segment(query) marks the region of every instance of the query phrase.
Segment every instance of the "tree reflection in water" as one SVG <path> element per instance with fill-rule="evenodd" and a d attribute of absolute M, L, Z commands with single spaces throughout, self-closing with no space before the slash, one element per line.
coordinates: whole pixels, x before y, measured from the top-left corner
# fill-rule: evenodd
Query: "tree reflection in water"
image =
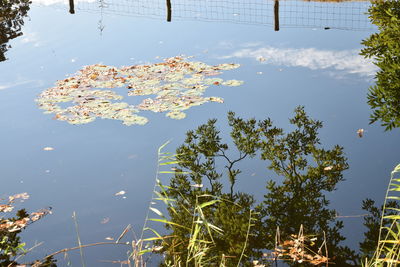
<path fill-rule="evenodd" d="M 192 228 L 194 217 L 200 210 L 195 207 L 201 207 L 202 221 L 219 229 L 202 236 L 206 239 L 208 264 L 216 265 L 223 260 L 227 267 L 236 265 L 241 258 L 245 266 L 253 260 L 264 261 L 263 252 L 274 250 L 276 228 L 280 227 L 280 240 L 290 240 L 303 226 L 305 234 L 314 234 L 319 241 L 307 243 L 310 250 L 317 252 L 325 235 L 330 262 L 343 266 L 353 266 L 358 264 L 356 253 L 340 243 L 345 239 L 340 233 L 343 223 L 337 219 L 335 210 L 331 209 L 325 194 L 334 190 L 339 182 L 343 180 L 343 171 L 349 168 L 343 152 L 343 148 L 337 145 L 330 149 L 322 148 L 317 132 L 322 126 L 321 122 L 310 118 L 302 107 L 298 107 L 290 122 L 294 127 L 293 131 L 285 133 L 283 129 L 276 127 L 270 119 L 259 121 L 253 119 L 245 120 L 238 117 L 231 111 L 228 115 L 232 141 L 224 144 L 214 119 L 196 129 L 187 133 L 185 142 L 177 150 L 178 168 L 166 191 L 168 197 L 175 200 L 169 208 L 169 213 L 172 224 L 168 224 L 169 234 L 174 238 L 164 241 L 163 247 L 169 261 L 177 263 L 177 261 L 194 263 L 187 248 L 193 235 Z M 265 163 L 267 168 L 279 177 L 278 180 L 266 179 L 266 192 L 263 203 L 257 204 L 253 195 L 234 189 L 241 171 L 238 167 L 240 161 L 259 156 Z M 289 254 L 285 259 L 288 264 L 299 266 L 299 262 L 293 262 Z M 304 260 L 302 264 L 306 266 L 312 264 Z"/>
<path fill-rule="evenodd" d="M 391 1 L 373 1 L 369 11 L 369 15 L 372 23 L 378 26 L 378 32 L 373 34 L 361 43 L 365 46 L 360 53 L 368 58 L 372 58 L 375 60 L 374 64 L 380 68 L 376 75 L 376 84 L 369 89 L 368 98 L 368 102 L 373 111 L 371 118 L 371 123 L 379 121 L 388 131 L 396 127 L 400 127 L 400 36 L 400 1 L 389 0 Z"/>
<path fill-rule="evenodd" d="M 27 14 L 30 8 L 31 0 L 2 0 L 0 3 L 0 62 L 6 60 L 5 54 L 11 46 L 8 44 L 9 40 L 13 39 L 22 35 L 21 29 L 24 24 L 24 18 Z"/>

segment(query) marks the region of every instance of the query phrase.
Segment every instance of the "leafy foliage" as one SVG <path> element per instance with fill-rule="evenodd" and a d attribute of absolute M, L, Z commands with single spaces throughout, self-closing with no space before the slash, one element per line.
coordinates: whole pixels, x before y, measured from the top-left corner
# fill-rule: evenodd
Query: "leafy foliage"
<path fill-rule="evenodd" d="M 320 237 L 326 235 L 327 245 L 332 256 L 332 261 L 343 266 L 347 265 L 346 258 L 357 262 L 353 251 L 339 244 L 344 238 L 340 233 L 343 223 L 335 220 L 335 211 L 328 208 L 329 203 L 324 194 L 335 190 L 338 182 L 343 181 L 343 171 L 348 168 L 347 160 L 343 154 L 343 147 L 337 146 L 329 150 L 321 148 L 317 131 L 322 127 L 322 123 L 308 117 L 302 106 L 295 109 L 295 115 L 290 121 L 296 128 L 291 132 L 285 133 L 283 129 L 274 126 L 271 119 L 260 121 L 253 119 L 245 120 L 236 116 L 233 112 L 228 113 L 228 118 L 233 146 L 223 142 L 214 119 L 192 131 L 187 132 L 185 142 L 176 150 L 178 167 L 165 193 L 175 201 L 168 209 L 172 221 L 166 227 L 171 230 L 172 241 L 163 245 L 170 259 L 178 257 L 183 262 L 189 262 L 187 250 L 191 234 L 191 227 L 196 207 L 204 205 L 202 212 L 208 223 L 218 228 L 208 240 L 207 253 L 210 265 L 216 265 L 221 261 L 221 257 L 228 258 L 227 267 L 238 264 L 247 265 L 253 259 L 261 260 L 261 251 L 265 249 L 273 249 L 276 227 L 279 226 L 282 239 L 289 240 L 292 234 L 296 234 L 302 223 L 307 231 Z M 257 205 L 253 196 L 247 193 L 236 191 L 234 187 L 241 173 L 237 165 L 242 160 L 257 156 L 267 162 L 267 167 L 282 178 L 282 182 L 267 180 L 267 191 L 263 203 Z M 246 260 L 237 262 L 244 254 Z M 253 216 L 249 225 L 249 217 L 253 210 Z M 226 172 L 220 170 L 221 165 L 225 167 Z"/>
<path fill-rule="evenodd" d="M 192 230 L 193 220 L 197 215 L 196 207 L 201 207 L 202 220 L 207 219 L 207 225 L 217 226 L 219 230 L 215 231 L 215 227 L 210 235 L 203 234 L 203 239 L 207 244 L 208 266 L 216 265 L 223 260 L 229 266 L 237 264 L 243 253 L 249 257 L 255 254 L 255 248 L 260 248 L 261 242 L 257 240 L 248 241 L 249 235 L 256 236 L 259 229 L 252 227 L 248 230 L 254 220 L 260 219 L 257 213 L 252 212 L 255 202 L 254 198 L 249 194 L 234 191 L 234 186 L 240 170 L 235 168 L 235 164 L 244 158 L 255 156 L 255 148 L 254 143 L 242 143 L 237 147 L 239 155 L 234 159 L 227 157 L 228 145 L 223 142 L 215 125 L 217 120 L 209 120 L 207 124 L 202 125 L 195 131 L 189 131 L 184 144 L 177 149 L 178 173 L 172 178 L 167 192 L 168 196 L 175 199 L 175 205 L 169 208 L 169 213 L 173 222 L 180 226 L 170 224 L 168 228 L 172 230 L 171 235 L 176 236 L 171 244 L 166 244 L 168 253 L 173 258 L 179 250 L 179 260 L 183 262 L 190 262 L 191 260 L 186 252 Z M 229 185 L 229 191 L 224 193 L 222 179 L 224 175 L 215 168 L 219 159 L 226 166 Z M 239 144 L 241 130 L 238 125 L 233 125 L 232 138 Z M 255 125 L 254 119 L 251 123 Z"/>
<path fill-rule="evenodd" d="M 369 16 L 373 24 L 378 25 L 379 32 L 373 34 L 361 43 L 365 46 L 362 50 L 360 54 L 366 57 L 375 59 L 375 65 L 380 68 L 376 75 L 376 85 L 369 88 L 368 98 L 368 102 L 373 110 L 371 117 L 371 123 L 381 121 L 382 126 L 385 126 L 387 131 L 400 126 L 400 34 L 400 2 L 395 0 L 382 1 L 372 1 L 372 5 L 369 10 Z"/>
<path fill-rule="evenodd" d="M 9 40 L 13 39 L 22 35 L 21 29 L 24 24 L 23 18 L 27 15 L 31 1 L 29 0 L 2 0 L 0 3 L 0 62 L 6 60 L 5 53 L 11 46 L 7 44 Z"/>
<path fill-rule="evenodd" d="M 1 238 L 0 243 L 0 263 L 6 266 L 14 262 L 12 258 L 21 253 L 25 252 L 25 243 L 22 243 L 18 235 L 21 231 L 21 229 L 16 231 L 11 232 L 6 229 L 0 228 L 0 235 Z M 22 220 L 28 216 L 26 210 L 22 209 L 17 212 L 15 217 L 9 218 L 9 221 L 14 222 Z"/>
<path fill-rule="evenodd" d="M 270 180 L 267 184 L 267 191 L 262 207 L 267 233 L 273 233 L 278 225 L 281 232 L 281 236 L 284 240 L 288 240 L 290 236 L 296 234 L 301 225 L 309 232 L 321 237 L 325 231 L 328 251 L 335 256 L 334 263 L 345 265 L 346 259 L 355 257 L 354 253 L 346 248 L 339 246 L 340 241 L 346 239 L 339 233 L 344 223 L 335 219 L 335 211 L 328 208 L 329 203 L 324 194 L 335 190 L 338 182 L 343 181 L 343 176 L 342 172 L 348 168 L 347 160 L 343 154 L 343 148 L 337 145 L 329 151 L 319 147 L 318 130 L 322 127 L 322 123 L 308 117 L 302 107 L 295 109 L 295 116 L 289 122 L 296 127 L 293 131 L 287 134 L 280 128 L 274 127 L 271 120 L 266 120 L 260 124 L 260 130 L 264 138 L 261 143 L 261 158 L 270 162 L 268 168 L 283 178 L 282 183 Z M 269 235 L 266 241 L 272 243 L 275 239 Z"/>

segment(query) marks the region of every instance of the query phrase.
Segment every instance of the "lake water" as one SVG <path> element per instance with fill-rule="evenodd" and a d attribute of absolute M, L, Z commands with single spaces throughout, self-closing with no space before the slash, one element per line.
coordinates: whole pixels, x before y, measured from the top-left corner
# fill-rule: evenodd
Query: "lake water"
<path fill-rule="evenodd" d="M 117 237 L 129 223 L 137 233 L 141 229 L 154 183 L 158 147 L 168 140 L 172 140 L 165 150 L 172 152 L 184 141 L 186 131 L 193 129 L 211 118 L 218 118 L 220 131 L 227 137 L 227 111 L 235 111 L 239 117 L 263 119 L 269 117 L 280 127 L 287 128 L 295 107 L 302 104 L 310 116 L 325 123 L 320 133 L 321 143 L 328 148 L 336 144 L 343 146 L 350 165 L 336 191 L 327 195 L 339 215 L 357 215 L 365 213 L 361 208 L 361 201 L 367 197 L 382 203 L 391 171 L 398 162 L 399 145 L 398 130 L 387 132 L 377 123 L 369 125 L 370 108 L 366 102 L 368 87 L 373 84 L 376 67 L 358 54 L 362 47 L 360 43 L 375 30 L 365 15 L 369 2 L 326 3 L 322 2 L 285 1 L 279 3 L 279 31 L 273 30 L 277 27 L 273 1 L 245 1 L 239 0 L 213 1 L 172 1 L 171 21 L 167 22 L 168 14 L 165 1 L 99 0 L 75 2 L 75 14 L 69 14 L 68 2 L 53 0 L 33 0 L 22 30 L 23 35 L 10 41 L 11 48 L 5 53 L 8 60 L 0 62 L 0 161 L 1 197 L 27 191 L 31 198 L 22 205 L 29 211 L 51 206 L 53 213 L 28 227 L 21 236 L 30 247 L 36 242 L 45 242 L 28 255 L 28 259 L 39 258 L 56 250 L 77 245 L 76 234 L 72 213 L 76 211 L 81 239 L 84 244 L 103 241 L 107 237 Z M 239 63 L 240 68 L 224 71 L 221 77 L 226 80 L 234 79 L 244 81 L 241 86 L 210 86 L 203 95 L 223 97 L 224 103 L 209 102 L 186 110 L 186 119 L 176 120 L 166 117 L 164 113 L 141 111 L 140 115 L 148 117 L 148 124 L 127 126 L 116 120 L 99 118 L 88 124 L 74 125 L 53 118 L 55 114 L 44 114 L 35 101 L 40 93 L 85 66 L 99 63 L 114 66 L 159 63 L 162 59 L 181 55 L 193 56 L 192 61 L 200 61 L 210 65 L 226 63 Z M 241 166 L 246 180 L 239 181 L 239 189 L 253 194 L 260 200 L 265 192 L 265 164 L 249 163 Z M 98 260 L 126 260 L 126 247 L 107 246 L 85 249 L 85 258 L 88 266 L 110 266 Z M 355 248 L 363 236 L 362 218 L 344 218 L 346 243 Z M 138 98 L 126 96 L 126 89 L 116 89 L 130 104 L 139 104 Z M 68 254 L 74 266 L 80 266 L 79 252 Z M 364 137 L 358 138 L 357 129 L 364 129 Z M 59 266 L 66 266 L 68 262 L 59 257 Z M 53 147 L 53 151 L 44 151 L 44 147 Z M 124 195 L 114 195 L 121 190 L 126 191 Z"/>

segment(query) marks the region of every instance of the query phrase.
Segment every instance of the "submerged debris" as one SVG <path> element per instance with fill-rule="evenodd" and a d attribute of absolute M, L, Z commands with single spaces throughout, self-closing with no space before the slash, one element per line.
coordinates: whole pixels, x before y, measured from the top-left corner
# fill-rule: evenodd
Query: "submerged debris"
<path fill-rule="evenodd" d="M 144 110 L 155 112 L 167 112 L 166 116 L 175 119 L 183 119 L 186 115 L 183 111 L 191 107 L 203 104 L 207 102 L 214 102 L 223 103 L 223 99 L 218 97 L 203 97 L 204 92 L 211 85 L 240 86 L 244 81 L 232 80 L 225 81 L 220 78 L 207 78 L 211 76 L 221 75 L 221 71 L 238 68 L 240 64 L 222 64 L 213 66 L 200 62 L 187 61 L 185 57 L 178 57 L 166 58 L 164 62 L 148 65 L 135 65 L 120 68 L 98 64 L 87 66 L 80 70 L 76 75 L 63 80 L 57 81 L 55 86 L 42 92 L 36 100 L 40 108 L 45 110 L 45 113 L 55 114 L 55 119 L 65 121 L 71 124 L 84 124 L 94 121 L 97 117 L 102 118 L 120 120 L 126 125 L 138 124 L 142 125 L 148 122 L 147 118 L 136 114 Z M 153 96 L 143 100 L 139 105 L 134 106 L 122 101 L 123 97 L 111 90 L 104 89 L 125 87 L 129 89 L 128 96 Z M 68 107 L 60 103 L 71 103 Z"/>
<path fill-rule="evenodd" d="M 276 244 L 275 245 L 274 251 L 270 253 L 271 259 L 275 261 L 279 259 L 290 260 L 294 262 L 300 263 L 307 262 L 311 265 L 319 266 L 330 263 L 329 260 L 325 232 L 322 244 L 318 247 L 316 246 L 317 236 L 308 236 L 304 235 L 303 230 L 303 225 L 301 225 L 298 235 L 292 234 L 289 240 L 285 240 L 282 242 L 280 238 L 280 231 L 278 226 L 275 239 Z M 269 252 L 265 256 L 269 257 Z"/>

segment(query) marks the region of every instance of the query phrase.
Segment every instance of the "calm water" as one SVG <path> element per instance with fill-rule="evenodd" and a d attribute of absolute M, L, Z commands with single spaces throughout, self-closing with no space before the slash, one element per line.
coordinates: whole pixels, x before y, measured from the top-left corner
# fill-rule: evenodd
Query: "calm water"
<path fill-rule="evenodd" d="M 28 258 L 39 258 L 56 250 L 76 245 L 76 235 L 71 214 L 76 211 L 82 243 L 104 241 L 105 237 L 117 237 L 129 223 L 138 233 L 141 228 L 154 182 L 157 148 L 167 140 L 173 139 L 167 150 L 173 152 L 184 139 L 185 132 L 196 127 L 210 118 L 218 118 L 221 132 L 227 135 L 226 115 L 231 109 L 241 117 L 263 119 L 270 116 L 279 127 L 289 128 L 288 120 L 296 106 L 303 105 L 310 116 L 324 122 L 320 137 L 323 145 L 328 148 L 336 144 L 343 145 L 351 167 L 345 174 L 346 181 L 340 184 L 337 191 L 327 195 L 340 216 L 363 214 L 360 202 L 368 196 L 382 203 L 391 169 L 398 163 L 399 144 L 398 130 L 387 132 L 377 124 L 368 125 L 370 109 L 366 102 L 367 89 L 373 82 L 375 67 L 358 55 L 361 40 L 369 36 L 374 30 L 364 13 L 369 5 L 365 2 L 337 3 L 305 2 L 280 2 L 280 31 L 274 31 L 274 3 L 266 1 L 172 1 L 172 22 L 166 22 L 167 12 L 163 1 L 112 0 L 108 1 L 80 1 L 75 4 L 75 15 L 68 14 L 69 7 L 61 1 L 34 0 L 22 30 L 23 35 L 8 42 L 12 46 L 6 54 L 7 60 L 0 63 L 0 157 L 1 197 L 27 191 L 32 198 L 23 204 L 30 211 L 49 206 L 53 207 L 53 214 L 30 226 L 23 233 L 23 238 L 31 247 L 36 241 L 45 243 L 33 251 Z M 209 103 L 189 109 L 184 120 L 169 119 L 162 113 L 142 112 L 150 121 L 145 125 L 124 126 L 120 121 L 100 119 L 86 125 L 72 125 L 55 119 L 38 108 L 35 99 L 43 90 L 53 86 L 56 81 L 76 72 L 84 66 L 99 63 L 118 66 L 160 62 L 164 58 L 185 54 L 210 65 L 224 63 L 240 63 L 240 68 L 224 72 L 222 78 L 243 80 L 244 84 L 237 87 L 210 87 L 204 95 L 224 97 L 224 104 Z M 239 180 L 240 189 L 262 198 L 265 184 L 265 164 L 258 162 L 248 162 L 242 165 L 245 182 Z M 111 246 L 88 249 L 85 253 L 88 266 L 110 266 L 98 261 L 126 259 L 126 248 Z M 344 232 L 348 244 L 355 248 L 362 237 L 362 218 L 346 218 Z M 79 253 L 69 254 L 74 267 L 79 265 Z M 360 139 L 355 131 L 361 128 L 365 129 L 365 136 Z M 127 191 L 124 196 L 114 196 L 121 190 Z M 44 151 L 43 147 L 53 147 L 54 151 Z M 104 218 L 109 218 L 109 223 L 101 224 Z M 136 103 L 133 96 L 126 100 Z M 60 259 L 60 267 L 67 263 Z"/>

